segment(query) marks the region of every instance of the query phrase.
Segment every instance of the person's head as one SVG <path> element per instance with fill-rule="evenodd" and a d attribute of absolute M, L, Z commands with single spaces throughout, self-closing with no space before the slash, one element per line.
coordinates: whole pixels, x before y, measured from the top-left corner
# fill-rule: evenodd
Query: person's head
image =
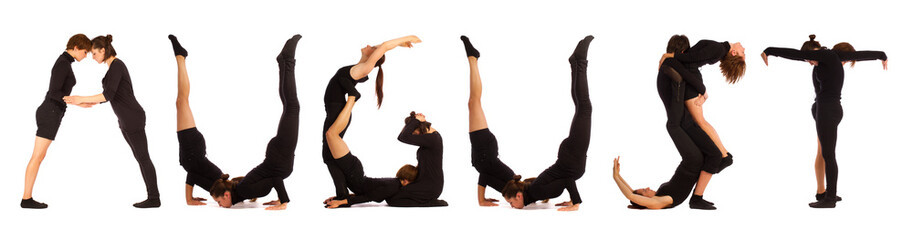
<path fill-rule="evenodd" d="M 502 195 L 505 199 L 505 201 L 509 203 L 511 207 L 521 209 L 525 206 L 523 193 L 525 192 L 529 185 L 531 181 L 521 181 L 522 177 L 519 175 L 515 175 L 512 180 L 508 181 L 505 186 L 501 191 Z"/>
<path fill-rule="evenodd" d="M 405 124 L 407 124 L 414 119 L 419 121 L 420 122 L 413 131 L 414 133 L 419 134 L 425 134 L 430 133 L 431 123 L 427 121 L 426 121 L 425 117 L 426 116 L 421 113 L 417 113 L 414 111 L 412 111 L 409 116 L 405 118 Z"/>
<path fill-rule="evenodd" d="M 410 164 L 406 164 L 399 169 L 396 174 L 396 177 L 400 182 L 402 186 L 405 186 L 415 181 L 416 178 L 418 174 L 418 171 L 416 167 Z"/>
<path fill-rule="evenodd" d="M 846 42 L 843 42 L 836 44 L 833 48 L 834 51 L 845 52 L 853 52 L 857 51 L 855 49 L 850 43 Z M 850 60 L 852 61 L 848 61 L 851 63 L 851 67 L 854 67 L 856 62 L 855 60 Z M 845 61 L 842 63 L 844 64 L 847 62 Z"/>
<path fill-rule="evenodd" d="M 673 35 L 669 40 L 668 45 L 667 43 L 666 53 L 681 53 L 690 48 L 690 43 L 688 38 L 684 35 Z"/>
<path fill-rule="evenodd" d="M 111 58 L 116 56 L 117 54 L 115 50 L 111 44 L 113 40 L 113 38 L 110 34 L 105 36 L 97 36 L 91 40 L 92 44 L 92 49 L 93 59 L 97 61 L 98 63 L 102 63 Z"/>
<path fill-rule="evenodd" d="M 745 51 L 740 42 L 735 42 L 737 43 L 732 44 L 729 52 L 721 59 L 720 64 L 720 68 L 723 75 L 728 83 L 733 84 L 740 80 L 745 73 L 746 69 L 745 56 L 744 50 Z"/>
<path fill-rule="evenodd" d="M 229 174 L 222 174 L 220 179 L 216 180 L 213 185 L 210 189 L 210 193 L 214 200 L 222 207 L 228 208 L 232 206 L 232 200 L 231 193 L 237 185 L 244 177 L 237 177 L 229 180 Z"/>
<path fill-rule="evenodd" d="M 812 34 L 810 35 L 809 36 L 809 41 L 804 42 L 801 48 L 799 49 L 802 51 L 806 51 L 817 50 L 821 48 L 820 42 L 816 41 L 815 42 L 816 35 Z"/>
<path fill-rule="evenodd" d="M 646 188 L 637 189 L 633 190 L 633 193 L 639 195 L 646 197 L 652 197 L 656 196 L 656 192 L 648 187 Z M 630 201 L 631 205 L 629 205 L 629 208 L 638 209 L 646 209 L 647 207 L 638 204 L 632 201 Z"/>
<path fill-rule="evenodd" d="M 72 55 L 76 61 L 80 61 L 85 58 L 92 47 L 91 41 L 86 35 L 82 34 L 76 34 L 69 39 L 66 47 L 66 51 Z"/>

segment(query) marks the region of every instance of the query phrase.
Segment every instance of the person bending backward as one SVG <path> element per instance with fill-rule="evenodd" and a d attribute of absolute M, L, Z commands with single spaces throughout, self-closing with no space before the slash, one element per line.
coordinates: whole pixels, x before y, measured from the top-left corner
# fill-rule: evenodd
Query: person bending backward
<path fill-rule="evenodd" d="M 356 101 L 362 96 L 355 88 L 356 84 L 368 81 L 368 75 L 376 66 L 378 70 L 375 91 L 379 108 L 383 100 L 383 71 L 381 67 L 385 60 L 385 53 L 397 47 L 411 47 L 416 43 L 421 43 L 420 39 L 413 35 L 387 41 L 381 44 L 373 46 L 368 45 L 361 49 L 361 57 L 357 64 L 345 66 L 339 69 L 330 80 L 325 90 L 324 101 L 326 114 L 322 133 L 326 133 L 340 114 L 347 102 L 346 95 L 355 97 Z M 334 184 L 336 192 L 335 200 L 344 200 L 350 195 L 347 188 L 346 177 L 343 170 L 337 165 L 328 145 L 327 135 L 323 134 L 322 158 L 327 167 Z M 340 139 L 346 134 L 347 126 L 337 135 Z"/>
<path fill-rule="evenodd" d="M 279 122 L 276 136 L 268 142 L 264 161 L 249 172 L 243 177 L 239 177 L 229 180 L 227 174 L 223 174 L 213 185 L 209 193 L 221 207 L 228 208 L 246 199 L 252 199 L 265 196 L 270 193 L 271 189 L 275 188 L 280 200 L 268 202 L 263 205 L 272 205 L 265 210 L 284 210 L 290 200 L 283 181 L 292 173 L 294 162 L 294 153 L 297 146 L 298 136 L 300 106 L 297 95 L 295 75 L 295 53 L 297 44 L 301 37 L 300 35 L 293 35 L 285 44 L 277 59 L 279 67 L 279 94 L 283 109 Z"/>
<path fill-rule="evenodd" d="M 572 71 L 571 84 L 571 97 L 576 109 L 572 120 L 568 137 L 560 145 L 556 162 L 540 174 L 531 182 L 521 181 L 519 176 L 514 176 L 512 180 L 507 182 L 501 192 L 506 201 L 514 208 L 520 209 L 536 201 L 559 197 L 566 188 L 572 200 L 555 205 L 562 206 L 558 211 L 577 211 L 582 202 L 577 189 L 576 182 L 585 172 L 587 153 L 590 141 L 591 127 L 592 106 L 589 96 L 587 77 L 587 50 L 594 36 L 587 36 L 579 42 L 569 60 Z"/>
<path fill-rule="evenodd" d="M 206 155 L 206 147 L 205 140 L 201 132 L 197 129 L 189 103 L 190 89 L 189 77 L 185 63 L 188 53 L 181 45 L 175 36 L 169 35 L 173 48 L 177 64 L 178 74 L 178 90 L 176 102 L 177 128 L 177 135 L 179 146 L 179 161 L 181 165 L 187 173 L 185 184 L 185 200 L 188 205 L 206 205 L 201 201 L 206 201 L 206 198 L 193 197 L 194 186 L 198 186 L 208 192 L 215 181 L 220 178 L 223 174 L 220 168 L 211 162 Z"/>
<path fill-rule="evenodd" d="M 821 46 L 815 39 L 815 35 L 809 35 L 810 40 L 805 42 L 800 50 L 785 48 L 768 47 L 761 55 L 766 66 L 768 62 L 768 56 L 777 56 L 792 60 L 805 61 L 813 66 L 813 81 L 816 97 L 811 109 L 813 118 L 815 122 L 818 140 L 818 146 L 815 164 L 816 182 L 817 180 L 816 202 L 808 203 L 811 208 L 834 208 L 837 202 L 843 199 L 837 195 L 838 168 L 835 153 L 838 126 L 843 116 L 843 109 L 840 101 L 844 78 L 844 72 L 843 65 L 850 61 L 851 67 L 855 66 L 856 61 L 881 60 L 884 69 L 887 70 L 887 57 L 885 53 L 880 51 L 856 51 L 851 44 L 844 42 L 838 43 L 831 50 Z"/>
<path fill-rule="evenodd" d="M 92 47 L 92 43 L 85 34 L 75 34 L 68 40 L 65 51 L 58 58 L 52 67 L 49 88 L 43 101 L 36 111 L 36 118 L 37 128 L 33 151 L 26 169 L 24 190 L 20 208 L 47 209 L 47 204 L 35 201 L 31 195 L 40 165 L 44 159 L 51 143 L 55 138 L 67 107 L 62 97 L 70 94 L 73 87 L 76 83 L 75 76 L 70 65 L 75 61 L 80 61 L 86 57 L 88 52 Z M 80 107 L 89 108 L 97 103 L 82 103 Z"/>
<path fill-rule="evenodd" d="M 332 196 L 323 202 L 327 208 L 347 207 L 351 205 L 372 201 L 379 202 L 391 197 L 400 190 L 401 187 L 406 185 L 415 180 L 414 176 L 408 179 L 384 178 L 370 178 L 365 176 L 363 166 L 360 160 L 352 154 L 347 145 L 340 135 L 343 130 L 347 128 L 352 109 L 356 100 L 356 96 L 349 96 L 346 104 L 339 116 L 326 133 L 326 137 L 330 150 L 334 157 L 334 161 L 326 164 L 332 164 L 343 172 L 347 186 L 354 194 L 342 200 L 336 200 L 336 196 Z"/>
<path fill-rule="evenodd" d="M 145 183 L 147 194 L 147 199 L 132 206 L 139 208 L 158 208 L 161 204 L 158 189 L 155 169 L 149 154 L 145 126 L 146 119 L 145 112 L 135 97 L 131 78 L 124 62 L 116 57 L 117 54 L 112 44 L 113 39 L 111 35 L 92 38 L 92 49 L 93 59 L 100 63 L 104 63 L 109 67 L 102 81 L 103 89 L 102 93 L 90 96 L 63 96 L 64 101 L 69 104 L 93 104 L 109 102 L 117 118 L 123 136 L 131 148 L 134 156 L 139 164 L 143 179 Z"/>
<path fill-rule="evenodd" d="M 477 184 L 477 199 L 480 206 L 496 206 L 499 200 L 485 197 L 486 188 L 490 187 L 496 191 L 501 192 L 508 181 L 514 179 L 515 174 L 513 170 L 499 159 L 498 154 L 498 144 L 494 134 L 489 130 L 481 102 L 482 90 L 482 84 L 478 66 L 479 51 L 474 48 L 468 37 L 461 35 L 461 41 L 463 42 L 470 68 L 470 95 L 468 104 L 469 110 L 469 135 L 472 148 L 471 161 L 474 168 L 479 172 L 479 176 Z M 523 181 L 529 183 L 536 181 L 534 178 L 528 178 Z M 548 198 L 542 201 L 547 202 Z"/>
<path fill-rule="evenodd" d="M 399 192 L 386 200 L 388 205 L 398 207 L 429 207 L 448 206 L 447 202 L 438 198 L 442 192 L 444 183 L 442 164 L 443 156 L 443 146 L 441 134 L 432 127 L 430 122 L 426 121 L 425 115 L 413 111 L 405 120 L 405 124 L 397 139 L 401 142 L 419 147 L 416 152 L 417 166 L 409 164 L 405 165 L 398 170 L 396 176 L 401 182 L 403 186 Z"/>
<path fill-rule="evenodd" d="M 676 35 L 671 38 L 667 47 L 667 52 L 661 60 L 660 72 L 657 81 L 657 89 L 666 109 L 668 118 L 666 126 L 672 140 L 682 157 L 683 161 L 705 163 L 700 172 L 700 177 L 689 204 L 691 208 L 710 210 L 716 209 L 712 203 L 703 199 L 703 194 L 713 174 L 718 173 L 732 164 L 732 156 L 722 145 L 715 130 L 703 119 L 701 105 L 706 96 L 699 67 L 719 61 L 722 72 L 729 82 L 733 83 L 742 77 L 744 73 L 744 50 L 739 43 L 717 42 L 709 40 L 702 40 L 693 47 L 688 48 L 688 38 L 682 35 Z M 705 158 L 703 160 L 688 158 Z M 683 98 L 688 100 L 682 104 Z M 689 111 L 685 111 L 686 106 Z"/>

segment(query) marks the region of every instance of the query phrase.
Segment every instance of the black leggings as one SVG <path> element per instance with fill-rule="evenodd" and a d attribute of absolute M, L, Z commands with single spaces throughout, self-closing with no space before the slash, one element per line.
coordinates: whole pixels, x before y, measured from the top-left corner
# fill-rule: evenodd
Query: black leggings
<path fill-rule="evenodd" d="M 683 82 L 677 82 L 662 72 L 659 72 L 657 78 L 657 90 L 666 110 L 667 116 L 666 128 L 675 146 L 682 157 L 682 163 L 679 168 L 682 171 L 697 175 L 702 170 L 714 174 L 719 173 L 722 156 L 718 147 L 714 144 L 712 140 L 694 120 L 693 117 L 685 107 L 684 97 L 687 85 Z M 663 68 L 671 67 L 674 60 L 670 59 L 663 62 Z M 676 70 L 682 71 L 684 69 L 676 68 Z"/>
<path fill-rule="evenodd" d="M 297 96 L 297 92 L 295 76 L 295 59 L 278 59 L 280 71 L 279 91 L 279 95 L 283 105 L 283 111 L 279 121 L 277 133 L 275 137 L 271 139 L 267 147 L 265 160 L 261 166 L 266 165 L 265 170 L 272 173 L 269 177 L 277 177 L 286 178 L 292 173 L 294 162 L 294 154 L 297 146 L 299 127 L 299 118 L 300 106 Z M 247 181 L 253 179 L 244 179 Z"/>
<path fill-rule="evenodd" d="M 572 77 L 571 93 L 572 99 L 575 105 L 575 113 L 571 125 L 568 137 L 564 139 L 559 147 L 558 158 L 555 164 L 552 168 L 561 172 L 563 176 L 552 176 L 558 178 L 570 178 L 575 180 L 581 178 L 585 171 L 586 158 L 591 136 L 592 105 L 589 96 L 587 74 L 588 60 L 581 60 L 571 59 Z"/>
<path fill-rule="evenodd" d="M 831 199 L 836 198 L 837 194 L 838 166 L 836 159 L 835 152 L 838 126 L 843 116 L 843 111 L 842 106 L 839 101 L 824 101 L 816 102 L 812 107 L 812 113 L 815 120 L 818 139 L 820 142 L 822 154 L 825 164 L 826 186 L 826 197 Z"/>
<path fill-rule="evenodd" d="M 130 147 L 139 165 L 141 172 L 147 191 L 147 196 L 150 198 L 159 198 L 159 192 L 157 186 L 157 180 L 155 168 L 152 162 L 149 154 L 146 134 L 144 129 L 132 131 L 128 131 L 122 128 L 121 131 L 123 136 Z"/>

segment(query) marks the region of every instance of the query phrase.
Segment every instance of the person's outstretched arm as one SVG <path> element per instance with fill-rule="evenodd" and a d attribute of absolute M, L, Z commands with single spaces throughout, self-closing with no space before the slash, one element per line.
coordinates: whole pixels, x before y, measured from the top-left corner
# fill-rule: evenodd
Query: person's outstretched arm
<path fill-rule="evenodd" d="M 356 65 L 351 68 L 350 72 L 352 79 L 360 79 L 368 75 L 373 69 L 376 63 L 386 52 L 399 46 L 411 48 L 414 43 L 421 43 L 420 39 L 413 35 L 403 37 L 387 41 L 381 44 L 376 46 L 376 50 L 369 56 L 367 60 Z"/>
<path fill-rule="evenodd" d="M 861 51 L 849 52 L 837 51 L 837 52 L 841 59 L 841 61 L 860 61 L 877 60 L 881 60 L 883 65 L 884 70 L 887 70 L 887 57 L 885 53 L 881 51 Z"/>
<path fill-rule="evenodd" d="M 615 157 L 614 162 L 613 177 L 620 190 L 626 198 L 633 202 L 650 209 L 661 209 L 671 204 L 671 200 L 669 203 L 665 203 L 659 199 L 655 198 L 650 198 L 633 193 L 633 190 L 625 181 L 620 175 L 620 166 L 619 161 L 620 157 Z"/>
<path fill-rule="evenodd" d="M 822 55 L 820 51 L 810 50 L 802 51 L 794 49 L 786 48 L 769 47 L 762 52 L 762 58 L 767 66 L 768 60 L 768 56 L 775 56 L 784 58 L 792 60 L 801 61 L 811 60 L 816 61 L 821 60 Z"/>
<path fill-rule="evenodd" d="M 662 72 L 677 82 L 686 82 L 690 86 L 694 88 L 699 94 L 703 94 L 706 92 L 706 88 L 703 82 L 702 76 L 698 74 L 695 74 L 685 68 L 683 64 L 679 61 L 675 59 L 665 59 L 663 65 L 661 68 Z"/>

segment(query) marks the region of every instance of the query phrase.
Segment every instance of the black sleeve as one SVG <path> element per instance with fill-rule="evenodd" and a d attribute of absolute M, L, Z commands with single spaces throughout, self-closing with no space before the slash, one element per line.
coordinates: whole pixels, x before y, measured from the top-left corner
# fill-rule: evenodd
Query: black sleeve
<path fill-rule="evenodd" d="M 704 62 L 712 60 L 718 59 L 722 54 L 723 49 L 721 44 L 717 42 L 708 40 L 701 40 L 693 47 L 685 53 L 675 53 L 673 58 L 682 62 L 683 63 L 687 63 Z"/>
<path fill-rule="evenodd" d="M 49 97 L 56 101 L 63 102 L 63 95 L 62 90 L 65 84 L 66 80 L 72 73 L 72 69 L 69 63 L 63 61 L 59 61 L 55 63 L 52 69 L 49 87 Z"/>
<path fill-rule="evenodd" d="M 103 86 L 103 95 L 106 101 L 111 101 L 116 95 L 119 85 L 123 78 L 126 72 L 126 68 L 124 64 L 119 61 L 114 61 L 111 65 L 105 77 L 106 81 Z"/>
<path fill-rule="evenodd" d="M 397 139 L 402 142 L 408 144 L 423 147 L 432 147 L 434 143 L 430 138 L 433 137 L 429 134 L 419 134 L 417 135 L 413 133 L 420 121 L 413 119 L 404 126 L 399 135 Z"/>
<path fill-rule="evenodd" d="M 797 61 L 814 60 L 820 60 L 821 56 L 820 51 L 802 51 L 794 49 L 786 48 L 769 47 L 763 51 L 767 56 L 775 56 Z"/>
<path fill-rule="evenodd" d="M 668 66 L 675 70 L 680 77 L 685 82 L 699 93 L 704 95 L 706 88 L 703 82 L 702 76 L 698 74 L 695 74 L 689 70 L 679 61 L 675 59 L 666 59 L 663 64 Z M 675 78 L 674 76 L 668 76 L 670 77 Z"/>
<path fill-rule="evenodd" d="M 577 204 L 583 203 L 579 193 L 576 185 L 576 181 L 572 180 L 568 180 L 566 187 L 571 198 L 572 203 Z"/>
<path fill-rule="evenodd" d="M 351 75 L 349 70 L 352 68 L 350 67 L 345 69 L 348 71 L 345 71 L 344 76 L 339 76 L 334 79 L 343 89 L 348 95 L 349 96 L 355 96 L 357 101 L 361 96 L 360 94 L 355 87 L 355 82 L 351 79 Z"/>
<path fill-rule="evenodd" d="M 835 51 L 840 57 L 842 61 L 859 61 L 876 60 L 880 60 L 884 61 L 888 59 L 885 53 L 881 51 L 861 51 L 851 52 Z"/>
<path fill-rule="evenodd" d="M 207 178 L 200 175 L 189 172 L 188 171 L 185 183 L 188 185 L 194 186 L 198 186 L 208 191 L 212 186 L 212 185 L 215 180 L 213 179 Z"/>
<path fill-rule="evenodd" d="M 286 189 L 284 185 L 284 181 L 282 178 L 274 177 L 273 179 L 272 177 L 273 183 L 273 187 L 276 189 L 278 197 L 280 201 L 280 203 L 288 203 L 290 200 L 287 193 Z"/>

